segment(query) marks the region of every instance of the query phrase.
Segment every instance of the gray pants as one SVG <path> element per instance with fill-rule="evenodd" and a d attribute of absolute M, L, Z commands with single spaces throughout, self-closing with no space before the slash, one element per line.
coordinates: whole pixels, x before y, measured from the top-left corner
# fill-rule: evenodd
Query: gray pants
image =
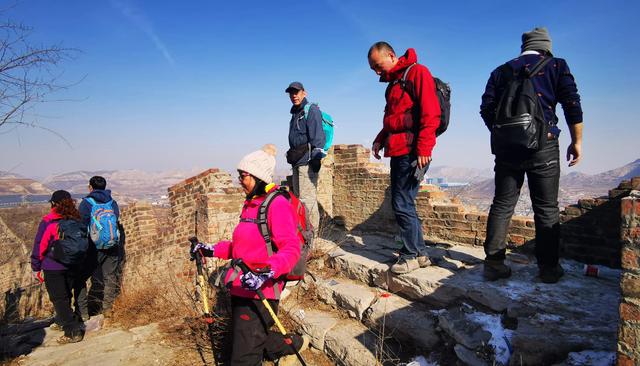
<path fill-rule="evenodd" d="M 307 164 L 303 166 L 293 167 L 293 177 L 292 175 L 293 190 L 294 194 L 303 202 L 307 209 L 309 216 L 309 220 L 313 226 L 315 235 L 317 235 L 319 226 L 319 215 L 317 197 L 317 191 L 318 173 L 311 170 Z"/>
<path fill-rule="evenodd" d="M 122 255 L 119 246 L 106 250 L 98 250 L 97 257 L 97 266 L 91 278 L 91 288 L 89 292 L 90 301 L 94 301 L 99 309 L 103 311 L 110 310 L 119 291 L 121 272 Z"/>

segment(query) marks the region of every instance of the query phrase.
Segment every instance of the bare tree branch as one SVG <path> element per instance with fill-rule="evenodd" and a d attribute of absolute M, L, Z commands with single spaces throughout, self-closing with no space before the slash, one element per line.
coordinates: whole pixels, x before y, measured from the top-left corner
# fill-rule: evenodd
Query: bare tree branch
<path fill-rule="evenodd" d="M 5 125 L 13 125 L 11 129 L 21 126 L 27 126 L 39 128 L 53 133 L 70 145 L 68 141 L 51 129 L 37 123 L 37 117 L 29 113 L 37 105 L 51 101 L 50 97 L 55 93 L 78 83 L 60 83 L 63 73 L 61 65 L 64 61 L 72 60 L 80 51 L 72 48 L 65 48 L 59 45 L 41 46 L 34 46 L 29 38 L 33 29 L 25 25 L 7 20 L 0 23 L 0 132 Z M 0 15 L 4 15 L 7 9 L 0 9 Z"/>

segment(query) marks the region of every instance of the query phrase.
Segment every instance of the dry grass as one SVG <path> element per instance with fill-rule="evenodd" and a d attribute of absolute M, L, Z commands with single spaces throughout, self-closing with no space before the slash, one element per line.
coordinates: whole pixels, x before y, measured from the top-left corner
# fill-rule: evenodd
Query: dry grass
<path fill-rule="evenodd" d="M 225 337 L 228 326 L 228 300 L 224 294 L 211 288 L 207 289 L 208 299 L 213 308 L 210 312 L 213 319 L 211 326 L 204 321 L 202 306 L 194 291 L 195 284 L 173 277 L 160 278 L 148 275 L 149 279 L 144 287 L 122 292 L 114 305 L 112 321 L 126 328 L 131 328 L 155 322 L 159 323 L 162 334 L 175 348 L 177 365 L 186 364 L 193 365 L 194 356 L 204 364 L 225 365 L 225 356 L 229 354 Z M 216 354 L 216 361 L 213 360 L 212 354 Z"/>

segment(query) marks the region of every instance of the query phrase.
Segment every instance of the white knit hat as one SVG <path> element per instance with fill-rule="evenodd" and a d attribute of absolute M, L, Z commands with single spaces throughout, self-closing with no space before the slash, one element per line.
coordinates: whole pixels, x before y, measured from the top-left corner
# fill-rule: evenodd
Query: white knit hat
<path fill-rule="evenodd" d="M 275 157 L 277 150 L 276 146 L 272 144 L 266 144 L 259 150 L 251 153 L 242 158 L 237 167 L 237 170 L 245 171 L 250 174 L 266 183 L 272 183 L 275 166 L 276 162 Z"/>

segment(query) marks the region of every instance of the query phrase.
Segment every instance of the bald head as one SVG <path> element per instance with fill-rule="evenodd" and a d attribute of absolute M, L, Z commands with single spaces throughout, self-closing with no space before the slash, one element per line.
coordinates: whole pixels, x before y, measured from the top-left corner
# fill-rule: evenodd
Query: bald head
<path fill-rule="evenodd" d="M 368 57 L 369 59 L 374 51 L 379 52 L 387 52 L 391 53 L 395 55 L 395 51 L 394 50 L 390 44 L 384 41 L 381 41 L 374 43 L 370 48 L 368 52 Z"/>
<path fill-rule="evenodd" d="M 368 53 L 368 60 L 370 67 L 377 75 L 382 76 L 392 70 L 395 66 L 398 61 L 395 52 L 391 46 L 387 42 L 381 41 L 371 46 Z"/>

